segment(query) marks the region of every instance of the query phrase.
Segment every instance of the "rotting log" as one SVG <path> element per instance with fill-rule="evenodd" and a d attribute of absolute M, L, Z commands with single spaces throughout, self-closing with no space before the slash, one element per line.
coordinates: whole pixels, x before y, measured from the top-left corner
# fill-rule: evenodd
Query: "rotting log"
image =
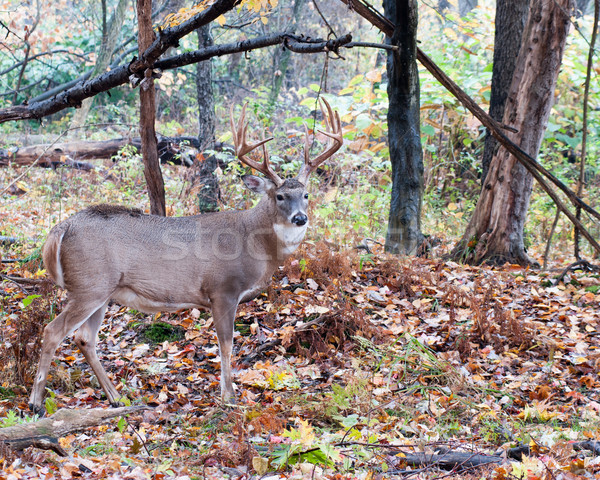
<path fill-rule="evenodd" d="M 0 166 L 7 166 L 11 165 L 22 166 L 31 165 L 39 158 L 36 164 L 41 167 L 55 167 L 64 163 L 66 159 L 75 160 L 108 159 L 117 155 L 124 146 L 131 145 L 139 151 L 142 147 L 140 138 L 131 138 L 123 137 L 102 141 L 77 141 L 58 143 L 53 145 L 43 144 L 24 147 L 13 150 L 0 150 Z M 174 162 L 189 165 L 192 161 L 180 157 L 183 143 L 196 147 L 198 143 L 197 137 L 166 137 L 160 136 L 158 144 L 160 159 L 162 163 Z M 73 166 L 77 168 L 77 164 Z"/>
<path fill-rule="evenodd" d="M 17 451 L 21 451 L 28 447 L 32 446 L 42 449 L 49 449 L 62 456 L 67 456 L 67 452 L 60 446 L 58 439 L 68 434 L 84 430 L 88 428 L 106 423 L 113 418 L 141 412 L 150 408 L 146 406 L 133 406 L 131 407 L 80 409 L 61 409 L 51 416 L 34 422 L 17 425 L 0 429 L 0 442 Z"/>

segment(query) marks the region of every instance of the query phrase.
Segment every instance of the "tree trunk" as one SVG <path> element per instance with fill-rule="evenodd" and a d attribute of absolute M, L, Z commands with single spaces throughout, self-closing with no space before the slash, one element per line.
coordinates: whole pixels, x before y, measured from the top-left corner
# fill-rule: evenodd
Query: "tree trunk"
<path fill-rule="evenodd" d="M 119 0 L 119 1 L 105 31 L 103 31 L 102 42 L 97 57 L 96 63 L 90 77 L 95 77 L 105 72 L 110 63 L 111 58 L 124 23 L 125 13 L 128 2 L 128 0 Z M 85 122 L 90 110 L 95 97 L 83 99 L 81 108 L 75 110 L 70 126 L 73 128 L 81 127 Z"/>
<path fill-rule="evenodd" d="M 573 9 L 573 0 L 558 0 L 551 2 L 543 0 L 532 0 L 529 15 L 502 122 L 517 129 L 517 133 L 507 133 L 508 137 L 532 157 L 537 157 L 554 98 L 554 90 L 561 63 L 570 21 L 569 16 Z M 453 257 L 474 264 L 485 262 L 499 264 L 506 262 L 528 265 L 532 263 L 525 251 L 523 231 L 532 188 L 532 175 L 502 146 L 492 160 L 485 184 L 473 215 L 464 235 L 452 252 Z"/>
<path fill-rule="evenodd" d="M 495 19 L 495 36 L 494 45 L 493 68 L 489 114 L 495 120 L 501 123 L 504 113 L 506 100 L 511 84 L 520 47 L 529 5 L 529 0 L 497 0 Z M 486 131 L 485 144 L 482 159 L 482 175 L 481 184 L 483 188 L 490 164 L 498 144 L 489 131 Z"/>
<path fill-rule="evenodd" d="M 144 72 L 144 77 L 140 85 L 140 134 L 142 146 L 142 154 L 144 165 L 144 173 L 147 185 L 150 202 L 150 210 L 152 214 L 166 216 L 166 208 L 164 183 L 160 166 L 155 128 L 156 105 L 154 81 L 152 77 L 152 68 L 147 68 Z M 140 55 L 151 45 L 154 40 L 151 15 L 152 11 L 152 0 L 137 0 L 138 24 L 138 43 Z"/>
<path fill-rule="evenodd" d="M 196 64 L 196 76 L 197 98 L 199 117 L 199 137 L 200 151 L 213 148 L 215 144 L 215 121 L 214 96 L 212 78 L 212 61 L 211 59 Z M 198 207 L 200 213 L 218 211 L 219 186 L 217 177 L 215 173 L 217 163 L 215 155 L 211 155 L 201 160 L 197 171 L 193 177 L 192 184 L 199 185 L 198 200 Z M 213 40 L 210 30 L 210 24 L 197 29 L 198 49 L 206 48 L 213 45 Z"/>
<path fill-rule="evenodd" d="M 420 134 L 419 81 L 416 60 L 416 38 L 418 17 L 416 0 L 384 0 L 385 15 L 394 25 L 394 30 L 390 40 L 391 44 L 399 46 L 399 50 L 389 52 L 387 61 L 389 106 L 388 115 L 388 132 L 393 184 L 392 189 L 388 229 L 385 250 L 392 253 L 415 254 L 423 239 L 420 227 L 420 220 L 423 190 L 423 166 Z"/>

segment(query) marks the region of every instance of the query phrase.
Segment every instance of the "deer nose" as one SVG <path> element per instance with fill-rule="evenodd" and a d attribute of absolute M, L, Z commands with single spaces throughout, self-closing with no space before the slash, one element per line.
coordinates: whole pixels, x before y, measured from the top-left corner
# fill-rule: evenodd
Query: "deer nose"
<path fill-rule="evenodd" d="M 302 226 L 306 224 L 308 220 L 307 215 L 303 213 L 297 213 L 292 217 L 291 222 L 296 225 L 298 226 Z"/>

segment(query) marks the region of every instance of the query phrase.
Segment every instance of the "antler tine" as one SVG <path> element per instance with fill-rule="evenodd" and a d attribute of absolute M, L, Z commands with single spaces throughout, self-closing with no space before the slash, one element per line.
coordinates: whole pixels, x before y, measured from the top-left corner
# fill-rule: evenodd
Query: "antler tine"
<path fill-rule="evenodd" d="M 340 118 L 338 112 L 333 110 L 330 105 L 325 99 L 321 99 L 320 107 L 324 117 L 324 122 L 326 127 L 326 131 L 318 130 L 318 131 L 332 140 L 328 142 L 328 148 L 317 156 L 314 160 L 310 161 L 309 152 L 308 129 L 305 125 L 306 131 L 304 157 L 304 163 L 296 179 L 305 185 L 310 174 L 321 164 L 334 154 L 343 145 L 343 138 Z M 328 111 L 326 112 L 323 106 L 323 103 Z"/>
<path fill-rule="evenodd" d="M 271 169 L 269 162 L 269 156 L 265 144 L 274 138 L 272 137 L 266 138 L 253 144 L 248 144 L 246 140 L 246 136 L 248 124 L 245 121 L 247 103 L 243 106 L 240 118 L 236 124 L 233 113 L 233 104 L 230 111 L 230 120 L 236 155 L 242 163 L 262 173 L 279 187 L 284 181 Z M 263 162 L 259 163 L 247 157 L 247 154 L 261 146 L 263 151 Z"/>

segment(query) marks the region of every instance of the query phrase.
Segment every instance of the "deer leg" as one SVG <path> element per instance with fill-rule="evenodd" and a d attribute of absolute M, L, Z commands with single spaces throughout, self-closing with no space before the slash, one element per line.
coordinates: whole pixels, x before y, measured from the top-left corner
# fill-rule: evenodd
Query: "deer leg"
<path fill-rule="evenodd" d="M 41 415 L 45 414 L 45 409 L 42 404 L 50 364 L 58 346 L 67 336 L 83 324 L 95 311 L 99 309 L 98 305 L 90 305 L 87 303 L 70 300 L 69 301 L 63 311 L 51 322 L 44 329 L 42 350 L 37 374 L 35 378 L 29 402 L 29 406 L 32 411 Z M 104 305 L 105 301 L 100 305 Z"/>
<path fill-rule="evenodd" d="M 232 384 L 231 375 L 231 360 L 233 341 L 234 321 L 238 303 L 236 300 L 232 300 L 224 296 L 219 298 L 211 299 L 212 313 L 218 340 L 221 363 L 221 376 L 220 381 L 221 393 L 221 397 L 223 404 L 230 404 L 235 403 L 235 395 Z"/>
<path fill-rule="evenodd" d="M 108 376 L 97 355 L 96 347 L 97 341 L 97 336 L 101 326 L 108 303 L 107 302 L 92 314 L 88 319 L 76 332 L 74 337 L 74 341 L 82 352 L 97 378 L 109 401 L 112 406 L 116 407 L 121 405 L 119 401 L 120 395 Z"/>

